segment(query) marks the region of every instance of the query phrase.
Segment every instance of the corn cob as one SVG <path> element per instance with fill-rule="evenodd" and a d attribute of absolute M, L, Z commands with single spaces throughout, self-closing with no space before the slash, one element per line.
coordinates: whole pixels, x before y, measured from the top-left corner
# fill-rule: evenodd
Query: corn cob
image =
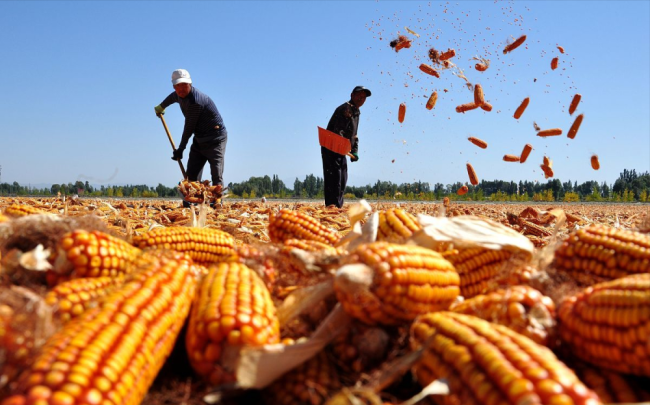
<path fill-rule="evenodd" d="M 552 128 L 554 129 L 549 129 L 541 130 L 537 132 L 537 136 L 544 137 L 553 136 L 557 136 L 562 134 L 562 129 L 558 128 Z"/>
<path fill-rule="evenodd" d="M 250 346 L 278 343 L 280 339 L 279 326 L 276 310 L 270 295 L 263 282 L 256 273 L 243 264 L 231 262 L 223 262 L 210 266 L 201 284 L 193 305 L 185 342 L 191 365 L 196 372 L 212 384 L 234 382 L 234 374 L 227 364 L 221 364 L 223 351 L 229 347 L 237 348 L 243 345 Z"/>
<path fill-rule="evenodd" d="M 485 111 L 489 112 L 493 109 L 492 105 L 487 102 L 483 102 L 479 107 Z"/>
<path fill-rule="evenodd" d="M 475 137 L 468 137 L 468 140 L 475 145 L 483 149 L 486 149 L 488 145 L 487 142 Z"/>
<path fill-rule="evenodd" d="M 119 275 L 114 277 L 96 277 L 76 279 L 61 283 L 48 292 L 45 298 L 45 302 L 54 308 L 53 314 L 64 323 L 79 315 L 96 304 L 98 300 L 111 293 L 123 282 L 123 276 Z"/>
<path fill-rule="evenodd" d="M 0 214 L 0 223 L 6 222 L 10 220 L 10 218 L 1 213 Z"/>
<path fill-rule="evenodd" d="M 337 298 L 347 313 L 367 324 L 397 324 L 412 320 L 419 314 L 448 308 L 458 295 L 460 280 L 452 265 L 438 253 L 420 246 L 391 244 L 384 242 L 376 242 L 359 246 L 350 256 L 350 262 L 355 263 L 357 267 L 345 266 L 338 270 L 334 282 Z M 366 265 L 360 268 L 358 264 Z"/>
<path fill-rule="evenodd" d="M 377 234 L 377 241 L 398 242 L 402 241 L 413 235 L 413 233 L 421 229 L 421 228 L 416 219 L 413 215 L 400 208 L 394 208 L 379 212 L 379 224 Z"/>
<path fill-rule="evenodd" d="M 423 72 L 438 78 L 441 76 L 439 74 L 435 69 L 428 65 L 423 63 L 419 67 L 422 72 L 423 70 Z"/>
<path fill-rule="evenodd" d="M 449 311 L 478 317 L 491 322 L 506 326 L 540 344 L 546 346 L 552 343 L 555 333 L 555 305 L 551 299 L 531 287 L 520 285 L 501 289 L 485 295 L 479 295 L 452 306 Z"/>
<path fill-rule="evenodd" d="M 64 235 L 58 243 L 57 259 L 53 270 L 48 272 L 48 284 L 54 285 L 69 278 L 100 277 L 114 277 L 126 273 L 129 265 L 140 253 L 140 249 L 134 247 L 125 241 L 99 231 L 76 230 Z"/>
<path fill-rule="evenodd" d="M 178 227 L 170 228 L 157 228 L 148 232 L 133 237 L 133 244 L 143 249 L 147 247 L 156 247 L 174 250 L 179 252 L 186 253 L 193 259 L 195 263 L 206 265 L 223 261 L 234 260 L 236 255 L 234 238 L 229 234 L 221 230 L 210 228 Z"/>
<path fill-rule="evenodd" d="M 456 54 L 454 49 L 450 49 L 438 56 L 438 60 L 443 61 L 447 60 L 455 56 Z"/>
<path fill-rule="evenodd" d="M 533 148 L 532 145 L 528 144 L 527 143 L 524 147 L 520 156 L 520 163 L 524 163 L 527 159 L 531 152 Z"/>
<path fill-rule="evenodd" d="M 595 282 L 606 281 L 634 274 L 650 272 L 650 235 L 599 225 L 592 225 L 574 232 L 565 240 L 555 253 L 555 267 L 569 273 L 572 277 L 591 285 Z"/>
<path fill-rule="evenodd" d="M 507 162 L 519 162 L 520 160 L 520 158 L 518 156 L 509 154 L 507 154 L 503 156 L 503 160 Z"/>
<path fill-rule="evenodd" d="M 575 94 L 571 102 L 569 109 L 569 114 L 572 115 L 575 111 L 577 108 L 578 104 L 579 104 L 581 99 L 581 95 L 579 94 Z"/>
<path fill-rule="evenodd" d="M 512 51 L 521 45 L 526 39 L 526 35 L 523 35 L 518 38 L 512 43 L 507 45 L 506 46 L 503 51 L 504 55 Z"/>
<path fill-rule="evenodd" d="M 335 245 L 340 238 L 337 232 L 326 227 L 317 220 L 301 212 L 284 209 L 275 214 L 271 214 L 269 220 L 269 236 L 272 242 L 283 242 L 288 239 L 300 239 L 317 241 L 331 245 Z"/>
<path fill-rule="evenodd" d="M 618 403 L 640 403 L 650 401 L 650 393 L 637 381 L 629 376 L 606 370 L 590 366 L 582 362 L 567 363 L 585 385 L 596 393 L 603 402 L 611 404 Z"/>
<path fill-rule="evenodd" d="M 567 134 L 567 138 L 574 139 L 580 127 L 584 117 L 584 114 L 581 114 L 577 116 L 569 130 Z"/>
<path fill-rule="evenodd" d="M 274 405 L 320 405 L 324 403 L 330 395 L 341 388 L 339 378 L 335 368 L 328 358 L 325 352 L 320 353 L 283 376 L 265 390 L 265 402 Z"/>
<path fill-rule="evenodd" d="M 514 116 L 515 119 L 519 119 L 525 111 L 525 110 L 529 104 L 530 98 L 528 97 L 526 97 L 515 111 Z"/>
<path fill-rule="evenodd" d="M 475 69 L 478 71 L 482 72 L 488 69 L 489 66 L 487 64 L 483 63 L 478 63 L 476 64 L 475 65 Z"/>
<path fill-rule="evenodd" d="M 546 237 L 552 235 L 552 231 L 546 228 L 529 221 L 519 218 L 517 223 L 522 227 L 524 235 L 532 235 L 538 237 Z"/>
<path fill-rule="evenodd" d="M 87 311 L 79 317 L 69 322 L 49 339 L 40 355 L 20 380 L 15 395 L 5 400 L 1 405 L 80 404 L 115 404 L 134 405 L 139 404 L 171 351 L 189 310 L 196 286 L 197 272 L 189 258 L 181 253 L 160 251 L 142 254 L 133 266 L 122 287 L 100 301 L 98 306 Z"/>
<path fill-rule="evenodd" d="M 416 378 L 423 387 L 437 379 L 445 378 L 449 384 L 451 401 L 462 405 L 487 404 L 570 404 L 593 405 L 601 403 L 597 395 L 585 387 L 571 370 L 555 357 L 553 352 L 504 326 L 491 323 L 472 316 L 448 312 L 439 312 L 422 315 L 411 326 L 411 347 L 415 349 L 423 347 L 425 351 L 421 362 L 414 367 Z"/>
<path fill-rule="evenodd" d="M 473 185 L 478 185 L 479 183 L 479 181 L 475 171 L 472 165 L 468 163 L 466 165 L 470 182 Z"/>
<path fill-rule="evenodd" d="M 335 253 L 339 252 L 337 249 L 330 245 L 325 243 L 316 241 L 300 239 L 289 239 L 284 241 L 282 250 L 289 250 L 295 248 L 311 252 L 324 251 Z"/>
<path fill-rule="evenodd" d="M 545 178 L 550 178 L 554 177 L 554 173 L 552 168 L 550 166 L 542 164 L 540 167 L 542 170 L 545 176 Z"/>
<path fill-rule="evenodd" d="M 480 106 L 484 104 L 485 102 L 484 93 L 481 85 L 477 83 L 474 87 L 474 103 Z"/>
<path fill-rule="evenodd" d="M 597 155 L 593 154 L 591 158 L 591 165 L 594 170 L 599 170 L 600 166 L 599 160 Z"/>
<path fill-rule="evenodd" d="M 551 69 L 553 70 L 557 69 L 559 61 L 559 59 L 560 58 L 556 57 L 552 59 L 551 64 Z"/>
<path fill-rule="evenodd" d="M 467 111 L 473 110 L 481 106 L 473 102 L 470 103 L 468 103 L 460 105 L 456 107 L 456 112 L 459 113 L 463 113 Z"/>
<path fill-rule="evenodd" d="M 559 330 L 562 339 L 576 357 L 602 368 L 628 374 L 650 377 L 650 355 L 648 349 L 648 332 L 650 328 L 650 272 L 622 278 L 594 285 L 585 289 L 577 295 L 565 299 L 558 308 Z"/>
<path fill-rule="evenodd" d="M 457 190 L 457 194 L 460 196 L 467 194 L 468 190 L 469 190 L 467 186 L 465 185 L 462 186 L 462 187 Z"/>
<path fill-rule="evenodd" d="M 36 214 L 44 214 L 45 212 L 39 209 L 29 205 L 19 204 L 13 204 L 6 208 L 4 212 L 5 216 L 10 217 L 15 217 L 13 218 L 19 217 Z"/>
<path fill-rule="evenodd" d="M 557 47 L 561 54 L 564 54 L 565 52 L 564 48 L 561 46 L 557 46 Z"/>
<path fill-rule="evenodd" d="M 406 104 L 404 103 L 400 103 L 398 111 L 398 121 L 402 124 L 405 118 L 406 108 Z"/>
<path fill-rule="evenodd" d="M 499 250 L 493 250 L 479 247 L 460 250 L 454 249 L 443 253 L 444 258 L 450 261 L 456 270 L 460 278 L 460 294 L 467 299 L 480 294 L 488 292 L 492 287 L 492 281 L 502 272 L 508 269 L 513 254 L 509 251 L 503 249 Z"/>
<path fill-rule="evenodd" d="M 429 110 L 433 109 L 435 106 L 437 101 L 438 95 L 436 91 L 434 91 L 429 98 L 426 105 L 426 108 Z"/>

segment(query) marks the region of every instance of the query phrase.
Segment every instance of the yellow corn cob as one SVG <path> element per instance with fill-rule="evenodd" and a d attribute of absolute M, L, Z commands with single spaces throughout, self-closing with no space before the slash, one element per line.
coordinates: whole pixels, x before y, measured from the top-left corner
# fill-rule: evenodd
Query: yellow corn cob
<path fill-rule="evenodd" d="M 45 298 L 46 304 L 53 306 L 54 310 L 53 315 L 57 317 L 64 323 L 73 318 L 78 316 L 96 304 L 98 300 L 113 292 L 123 281 L 123 276 L 119 275 L 114 277 L 96 277 L 76 279 L 61 283 L 48 292 Z"/>
<path fill-rule="evenodd" d="M 650 401 L 650 393 L 642 388 L 639 383 L 629 376 L 610 371 L 592 367 L 584 363 L 570 363 L 571 369 L 575 371 L 580 380 L 590 389 L 594 391 L 604 403 L 612 404 L 617 403 L 638 403 Z"/>
<path fill-rule="evenodd" d="M 293 248 L 297 248 L 303 250 L 313 252 L 322 251 L 326 251 L 334 253 L 338 252 L 338 250 L 332 246 L 328 244 L 321 242 L 311 240 L 297 239 L 289 239 L 284 241 L 282 250 L 289 250 Z"/>
<path fill-rule="evenodd" d="M 339 378 L 335 368 L 328 358 L 325 352 L 320 352 L 319 354 L 289 372 L 276 381 L 265 390 L 264 396 L 266 404 L 281 405 L 320 405 L 324 403 L 330 395 L 341 388 Z"/>
<path fill-rule="evenodd" d="M 507 270 L 513 265 L 509 260 L 513 257 L 512 253 L 506 250 L 493 250 L 479 247 L 460 250 L 455 249 L 447 252 L 443 252 L 443 256 L 452 263 L 460 278 L 460 294 L 467 299 L 483 293 L 489 292 L 493 288 L 492 283 L 497 277 L 501 273 Z"/>
<path fill-rule="evenodd" d="M 189 310 L 196 286 L 197 270 L 188 257 L 180 253 L 161 251 L 141 254 L 121 288 L 100 301 L 98 307 L 93 308 L 67 323 L 47 341 L 41 354 L 21 378 L 14 396 L 6 399 L 1 405 L 115 404 L 132 405 L 139 404 L 171 351 Z"/>
<path fill-rule="evenodd" d="M 416 349 L 424 346 L 425 351 L 422 360 L 413 368 L 417 379 L 423 387 L 440 378 L 445 378 L 449 385 L 451 395 L 446 398 L 451 402 L 465 405 L 492 404 L 566 404 L 596 405 L 601 403 L 597 395 L 585 387 L 571 370 L 555 357 L 552 351 L 513 331 L 505 326 L 494 324 L 472 316 L 448 312 L 439 312 L 422 315 L 411 326 L 411 348 Z"/>
<path fill-rule="evenodd" d="M 1 213 L 0 214 L 0 223 L 6 222 L 10 220 L 10 218 L 6 216 Z"/>
<path fill-rule="evenodd" d="M 479 295 L 451 307 L 449 311 L 475 316 L 488 321 L 506 326 L 540 344 L 548 347 L 555 335 L 555 305 L 551 299 L 531 287 L 520 285 L 510 287 L 506 289 L 501 289 L 485 295 Z"/>
<path fill-rule="evenodd" d="M 646 273 L 622 278 L 594 285 L 587 288 L 577 295 L 565 299 L 558 308 L 559 329 L 561 338 L 578 358 L 603 368 L 624 373 L 650 377 L 650 348 L 648 344 L 648 332 L 650 328 L 650 273 Z"/>
<path fill-rule="evenodd" d="M 44 214 L 45 212 L 39 209 L 29 205 L 19 204 L 13 204 L 6 208 L 4 212 L 5 216 L 10 217 L 20 217 L 35 214 Z"/>
<path fill-rule="evenodd" d="M 323 225 L 317 220 L 301 212 L 284 209 L 275 214 L 271 214 L 269 221 L 269 236 L 272 242 L 283 242 L 288 239 L 300 239 L 316 241 L 331 245 L 335 245 L 341 237 L 335 231 L 328 228 Z"/>
<path fill-rule="evenodd" d="M 353 268 L 345 266 L 338 270 L 334 282 L 337 298 L 347 313 L 369 325 L 380 324 L 393 325 L 413 320 L 418 315 L 433 311 L 447 309 L 459 294 L 459 277 L 452 264 L 443 258 L 439 253 L 418 246 L 391 244 L 384 242 L 375 242 L 359 246 L 350 256 L 350 262 L 364 264 L 366 273 L 363 280 L 359 279 L 358 267 Z"/>
<path fill-rule="evenodd" d="M 633 274 L 650 272 L 650 235 L 599 225 L 592 225 L 572 233 L 555 252 L 555 268 L 568 272 L 572 277 L 585 284 L 611 280 Z"/>
<path fill-rule="evenodd" d="M 54 285 L 69 278 L 100 277 L 114 277 L 125 274 L 130 263 L 141 253 L 140 249 L 134 247 L 125 241 L 99 231 L 76 230 L 63 236 L 58 245 L 57 259 L 53 270 L 48 272 L 48 284 Z"/>
<path fill-rule="evenodd" d="M 269 293 L 260 277 L 245 265 L 234 262 L 223 262 L 209 267 L 208 272 L 202 281 L 191 312 L 186 339 L 186 347 L 190 362 L 194 370 L 212 384 L 216 385 L 234 381 L 233 371 L 225 364 L 221 364 L 223 351 L 230 346 L 236 348 L 243 345 L 254 346 L 276 343 L 280 341 L 279 324 L 275 307 Z"/>
<path fill-rule="evenodd" d="M 377 233 L 377 241 L 400 242 L 408 238 L 413 235 L 413 233 L 421 229 L 421 227 L 418 223 L 416 218 L 411 214 L 400 208 L 394 208 L 379 212 L 379 225 Z"/>
<path fill-rule="evenodd" d="M 517 223 L 522 227 L 524 235 L 531 235 L 542 238 L 548 236 L 552 236 L 552 231 L 546 228 L 529 221 L 527 221 L 519 217 Z"/>
<path fill-rule="evenodd" d="M 156 247 L 174 250 L 179 252 L 186 253 L 193 259 L 195 263 L 206 265 L 223 261 L 234 260 L 236 256 L 235 251 L 235 242 L 233 236 L 220 230 L 209 228 L 177 227 L 171 228 L 158 228 L 140 235 L 133 237 L 133 245 L 143 249 L 146 247 Z"/>

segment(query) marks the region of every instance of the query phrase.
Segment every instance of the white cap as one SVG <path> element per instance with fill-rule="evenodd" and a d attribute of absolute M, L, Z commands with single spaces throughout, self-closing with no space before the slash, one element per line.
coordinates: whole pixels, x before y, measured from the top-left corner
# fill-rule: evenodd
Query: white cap
<path fill-rule="evenodd" d="M 178 69 L 172 72 L 172 84 L 175 85 L 181 83 L 190 83 L 191 85 L 192 81 L 190 75 L 188 71 L 184 69 Z"/>

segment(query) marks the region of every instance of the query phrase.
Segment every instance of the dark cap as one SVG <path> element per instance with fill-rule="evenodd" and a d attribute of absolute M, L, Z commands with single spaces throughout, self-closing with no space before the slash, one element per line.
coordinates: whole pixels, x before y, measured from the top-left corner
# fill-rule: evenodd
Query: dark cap
<path fill-rule="evenodd" d="M 362 86 L 357 86 L 353 89 L 352 93 L 359 92 L 359 91 L 363 91 L 365 92 L 367 97 L 370 97 L 371 95 L 371 91 L 368 89 Z"/>

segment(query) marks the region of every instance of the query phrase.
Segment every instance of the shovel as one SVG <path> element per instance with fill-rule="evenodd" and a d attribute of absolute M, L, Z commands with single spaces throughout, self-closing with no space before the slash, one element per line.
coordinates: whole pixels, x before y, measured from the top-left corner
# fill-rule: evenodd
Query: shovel
<path fill-rule="evenodd" d="M 173 149 L 173 151 L 176 151 L 176 147 L 169 130 L 167 126 L 163 115 L 159 113 L 158 117 L 159 116 L 161 120 L 168 137 L 169 140 Z M 179 165 L 184 179 L 187 179 L 186 171 L 185 170 L 182 162 L 179 158 L 178 163 Z"/>

